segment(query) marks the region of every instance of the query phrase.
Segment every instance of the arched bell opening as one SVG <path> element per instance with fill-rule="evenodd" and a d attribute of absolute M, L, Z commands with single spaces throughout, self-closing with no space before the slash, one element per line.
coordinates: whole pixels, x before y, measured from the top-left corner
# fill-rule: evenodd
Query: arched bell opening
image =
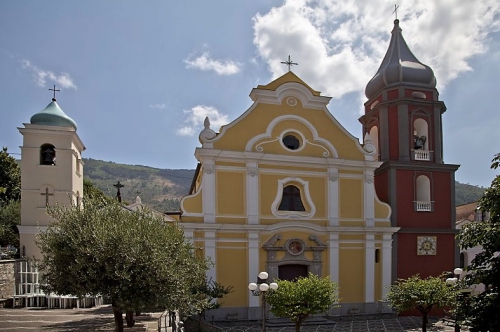
<path fill-rule="evenodd" d="M 413 142 L 414 160 L 430 160 L 429 145 L 429 139 L 428 141 L 429 133 L 428 124 L 423 118 L 419 118 L 414 121 L 413 126 Z"/>
<path fill-rule="evenodd" d="M 40 148 L 40 165 L 55 165 L 56 159 L 56 151 L 54 145 L 46 143 L 47 144 L 43 144 Z"/>
<path fill-rule="evenodd" d="M 431 186 L 430 179 L 425 175 L 419 175 L 416 180 L 416 211 L 432 211 L 431 192 Z"/>

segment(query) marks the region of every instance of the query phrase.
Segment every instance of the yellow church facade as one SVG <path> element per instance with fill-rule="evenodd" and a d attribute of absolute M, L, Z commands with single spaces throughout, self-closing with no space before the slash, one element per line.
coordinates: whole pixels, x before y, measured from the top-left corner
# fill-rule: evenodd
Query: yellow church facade
<path fill-rule="evenodd" d="M 377 198 L 374 185 L 374 171 L 382 163 L 376 160 L 377 151 L 368 134 L 362 144 L 342 127 L 326 107 L 331 99 L 316 92 L 291 71 L 270 83 L 253 89 L 250 95 L 253 105 L 233 122 L 222 127 L 219 133 L 211 130 L 208 117 L 199 136 L 201 147 L 196 148 L 195 155 L 199 163 L 189 195 L 182 199 L 180 220 L 187 238 L 193 242 L 198 253 L 210 258 L 214 264 L 207 273 L 208 277 L 226 286 L 233 285 L 234 291 L 222 300 L 222 308 L 214 313 L 218 319 L 235 318 L 242 319 L 258 317 L 259 299 L 248 290 L 248 283 L 257 281 L 258 272 L 268 271 L 270 280 L 291 279 L 311 273 L 321 276 L 328 276 L 339 285 L 341 303 L 332 313 L 378 313 L 385 310 L 381 302 L 391 283 L 392 259 L 392 236 L 398 229 L 390 224 L 391 208 Z"/>

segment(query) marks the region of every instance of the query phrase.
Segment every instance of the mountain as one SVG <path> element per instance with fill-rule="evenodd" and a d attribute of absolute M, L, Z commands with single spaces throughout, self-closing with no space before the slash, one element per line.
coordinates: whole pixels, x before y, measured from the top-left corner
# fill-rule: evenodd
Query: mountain
<path fill-rule="evenodd" d="M 455 200 L 456 206 L 467 204 L 478 201 L 482 196 L 486 188 L 468 184 L 464 184 L 456 181 L 455 184 Z"/>
<path fill-rule="evenodd" d="M 193 169 L 162 169 L 145 166 L 120 164 L 112 162 L 90 159 L 84 159 L 84 177 L 90 180 L 93 184 L 107 195 L 112 197 L 116 197 L 116 189 L 113 185 L 119 181 L 125 187 L 121 188 L 122 201 L 132 203 L 139 194 L 143 203 L 149 205 L 156 210 L 164 212 L 179 211 L 179 203 L 182 196 L 187 195 L 189 191 L 195 170 Z M 457 206 L 477 201 L 482 195 L 485 189 L 478 186 L 456 182 L 456 190 L 455 197 Z"/>
<path fill-rule="evenodd" d="M 119 181 L 124 186 L 121 190 L 122 201 L 126 203 L 133 203 L 139 194 L 143 203 L 149 205 L 156 210 L 164 212 L 171 211 L 179 211 L 179 199 L 188 194 L 194 174 L 194 170 L 182 169 L 160 169 L 151 167 L 136 165 L 128 165 L 98 160 L 84 158 L 84 178 L 90 180 L 93 184 L 107 195 L 112 197 L 116 197 L 116 188 L 113 186 Z"/>

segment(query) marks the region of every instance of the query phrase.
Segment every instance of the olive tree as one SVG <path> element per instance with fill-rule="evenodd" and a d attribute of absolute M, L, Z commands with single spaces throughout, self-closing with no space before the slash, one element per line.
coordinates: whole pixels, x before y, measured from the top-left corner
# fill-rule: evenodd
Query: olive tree
<path fill-rule="evenodd" d="M 265 294 L 267 301 L 271 306 L 271 311 L 275 316 L 290 318 L 295 325 L 295 331 L 298 332 L 301 326 L 306 319 L 312 315 L 325 312 L 339 301 L 338 287 L 336 283 L 331 281 L 329 276 L 321 278 L 311 273 L 306 277 L 301 277 L 294 281 L 281 280 L 277 280 L 278 288 L 275 290 L 269 291 Z"/>
<path fill-rule="evenodd" d="M 436 277 L 430 276 L 425 279 L 421 279 L 419 275 L 415 275 L 407 279 L 398 279 L 396 284 L 392 285 L 387 295 L 388 300 L 396 311 L 403 312 L 415 309 L 419 311 L 422 315 L 422 332 L 427 331 L 428 313 L 433 309 L 449 307 L 454 305 L 457 295 L 456 288 L 447 284 L 444 275 Z"/>
<path fill-rule="evenodd" d="M 486 285 L 486 291 L 478 294 L 474 294 L 464 301 L 459 302 L 460 313 L 465 320 L 475 331 L 500 331 L 500 325 L 500 285 L 500 175 L 497 175 L 478 203 L 478 209 L 484 212 L 489 212 L 489 220 L 468 223 L 463 226 L 458 236 L 461 249 L 466 249 L 481 246 L 483 250 L 477 254 L 466 269 L 467 273 L 462 281 L 468 286 L 481 283 Z M 492 162 L 491 169 L 497 169 L 500 165 L 500 154 L 496 154 Z"/>
<path fill-rule="evenodd" d="M 196 299 L 191 292 L 191 286 L 198 283 L 205 278 L 208 261 L 194 256 L 192 246 L 185 240 L 183 232 L 178 225 L 166 222 L 152 213 L 146 211 L 132 212 L 114 201 L 108 201 L 98 197 L 84 199 L 83 206 L 49 206 L 47 212 L 56 220 L 47 229 L 39 234 L 38 244 L 43 255 L 40 267 L 44 277 L 44 291 L 60 294 L 70 294 L 80 297 L 88 295 L 101 295 L 111 300 L 114 314 L 116 331 L 123 331 L 122 312 L 132 313 L 148 306 L 152 306 L 189 313 L 196 310 Z M 127 320 L 129 326 L 133 325 L 133 321 Z"/>

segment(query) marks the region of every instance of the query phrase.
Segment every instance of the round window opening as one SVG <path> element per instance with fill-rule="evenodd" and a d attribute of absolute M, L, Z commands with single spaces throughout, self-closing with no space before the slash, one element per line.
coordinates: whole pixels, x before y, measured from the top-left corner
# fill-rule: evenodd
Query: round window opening
<path fill-rule="evenodd" d="M 291 150 L 295 150 L 298 149 L 300 145 L 300 141 L 295 136 L 288 134 L 289 135 L 285 135 L 282 140 L 283 144 L 289 149 Z"/>

